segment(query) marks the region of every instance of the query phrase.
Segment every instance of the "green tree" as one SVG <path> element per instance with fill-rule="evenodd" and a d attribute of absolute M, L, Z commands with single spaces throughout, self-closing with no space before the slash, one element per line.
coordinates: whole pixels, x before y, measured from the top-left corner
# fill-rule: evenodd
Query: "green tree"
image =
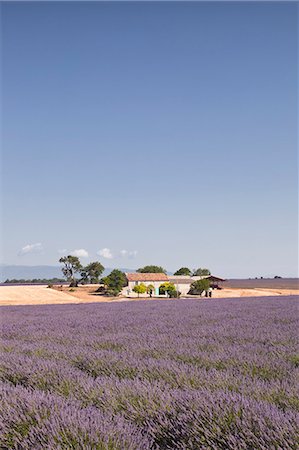
<path fill-rule="evenodd" d="M 205 268 L 199 268 L 194 271 L 193 276 L 207 276 L 211 275 L 211 273 L 209 269 Z"/>
<path fill-rule="evenodd" d="M 123 287 L 127 285 L 127 281 L 126 276 L 123 272 L 117 269 L 114 269 L 108 276 L 103 278 L 102 281 L 105 285 L 107 289 L 106 288 L 106 293 L 109 295 L 116 296 L 120 293 Z"/>
<path fill-rule="evenodd" d="M 201 295 L 204 291 L 208 291 L 210 284 L 209 280 L 205 279 L 201 279 L 203 280 L 198 280 L 192 283 L 189 290 L 188 294 L 195 295 Z"/>
<path fill-rule="evenodd" d="M 78 285 L 78 281 L 75 277 L 75 274 L 82 271 L 82 266 L 78 257 L 70 255 L 66 256 L 59 259 L 59 262 L 63 264 L 62 270 L 63 274 L 67 280 L 69 283 L 70 281 L 70 287 L 75 287 Z"/>
<path fill-rule="evenodd" d="M 151 298 L 155 290 L 155 288 L 153 284 L 149 284 L 148 286 L 147 284 L 146 291 L 150 296 Z"/>
<path fill-rule="evenodd" d="M 185 267 L 182 267 L 173 274 L 179 276 L 182 275 L 190 276 L 192 272 L 189 268 Z"/>
<path fill-rule="evenodd" d="M 163 267 L 154 265 L 148 265 L 141 268 L 137 269 L 137 272 L 142 273 L 165 273 L 166 275 L 166 271 Z"/>
<path fill-rule="evenodd" d="M 180 292 L 177 291 L 175 285 L 171 283 L 167 282 L 164 283 L 159 286 L 159 290 L 160 294 L 164 294 L 166 293 L 169 297 L 173 298 L 177 298 L 180 296 Z"/>
<path fill-rule="evenodd" d="M 133 291 L 138 294 L 138 298 L 140 294 L 142 294 L 146 293 L 147 289 L 146 285 L 144 283 L 140 283 L 140 284 L 134 286 Z"/>
<path fill-rule="evenodd" d="M 100 262 L 96 261 L 97 262 L 92 262 L 82 269 L 81 274 L 81 280 L 85 283 L 89 283 L 94 284 L 99 283 L 99 278 L 103 271 L 104 271 L 104 267 Z"/>

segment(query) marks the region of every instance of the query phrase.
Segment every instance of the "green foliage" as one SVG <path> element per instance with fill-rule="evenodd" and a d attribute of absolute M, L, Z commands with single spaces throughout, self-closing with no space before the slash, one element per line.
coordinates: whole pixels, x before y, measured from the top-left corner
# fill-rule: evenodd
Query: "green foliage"
<path fill-rule="evenodd" d="M 59 260 L 60 264 L 61 263 L 65 265 L 62 267 L 63 276 L 64 275 L 66 279 L 70 282 L 70 287 L 78 286 L 78 282 L 75 277 L 75 274 L 82 271 L 83 268 L 78 257 L 71 255 L 67 255 L 69 256 L 61 257 Z"/>
<path fill-rule="evenodd" d="M 159 266 L 152 265 L 148 265 L 138 269 L 137 270 L 136 272 L 143 273 L 165 273 L 166 275 L 166 271 L 163 267 Z"/>
<path fill-rule="evenodd" d="M 160 294 L 167 294 L 169 297 L 174 298 L 178 298 L 180 294 L 180 292 L 177 292 L 177 291 L 174 284 L 167 282 L 164 283 L 159 286 L 159 290 Z"/>
<path fill-rule="evenodd" d="M 144 283 L 140 283 L 140 284 L 134 286 L 133 291 L 138 294 L 138 298 L 140 294 L 142 294 L 146 293 L 147 289 L 146 285 Z"/>
<path fill-rule="evenodd" d="M 94 284 L 99 283 L 99 278 L 102 273 L 103 273 L 104 269 L 104 267 L 100 262 L 96 261 L 97 262 L 92 262 L 85 267 L 83 269 L 81 273 L 81 280 L 83 283 L 87 283 Z"/>
<path fill-rule="evenodd" d="M 192 283 L 189 290 L 188 294 L 195 295 L 201 295 L 202 293 L 203 292 L 208 290 L 210 286 L 210 284 L 209 280 L 205 279 L 201 279 L 203 280 L 198 280 Z"/>
<path fill-rule="evenodd" d="M 185 267 L 182 267 L 173 274 L 179 276 L 181 275 L 184 275 L 189 276 L 193 273 L 192 272 L 189 268 Z"/>
<path fill-rule="evenodd" d="M 106 288 L 106 293 L 109 295 L 113 296 L 117 296 L 121 291 L 123 287 L 127 285 L 127 281 L 126 277 L 124 273 L 117 269 L 114 269 L 108 276 L 103 278 L 102 281 L 105 284 Z"/>
<path fill-rule="evenodd" d="M 150 296 L 151 297 L 155 290 L 155 288 L 153 284 L 150 284 L 146 286 L 146 291 Z"/>
<path fill-rule="evenodd" d="M 38 278 L 39 279 L 33 278 L 35 279 L 6 279 L 4 282 L 4 284 L 53 284 L 60 284 L 64 282 L 65 282 L 65 280 L 61 278 L 59 278 L 53 277 L 55 278 L 45 279 L 47 278 L 42 279 Z"/>
<path fill-rule="evenodd" d="M 176 290 L 176 288 L 174 291 L 170 291 L 169 293 L 169 297 L 172 298 L 179 298 L 181 294 L 181 292 Z"/>
<path fill-rule="evenodd" d="M 298 368 L 299 366 L 299 354 L 294 354 L 290 356 L 289 359 L 294 366 L 294 367 Z"/>
<path fill-rule="evenodd" d="M 211 273 L 209 269 L 205 268 L 199 268 L 194 271 L 193 276 L 207 276 L 211 275 Z"/>

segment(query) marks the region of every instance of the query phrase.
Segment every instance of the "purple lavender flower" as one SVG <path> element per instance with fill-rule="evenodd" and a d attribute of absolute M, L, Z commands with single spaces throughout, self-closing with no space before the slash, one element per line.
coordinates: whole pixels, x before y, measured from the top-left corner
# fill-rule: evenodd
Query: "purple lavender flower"
<path fill-rule="evenodd" d="M 1 384 L 0 449 L 97 449 L 101 450 L 146 449 L 284 449 L 297 449 L 299 400 L 296 379 L 299 364 L 298 349 L 298 300 L 294 297 L 267 297 L 269 298 L 192 300 L 137 302 L 77 305 L 1 307 L 2 329 L 0 374 Z"/>

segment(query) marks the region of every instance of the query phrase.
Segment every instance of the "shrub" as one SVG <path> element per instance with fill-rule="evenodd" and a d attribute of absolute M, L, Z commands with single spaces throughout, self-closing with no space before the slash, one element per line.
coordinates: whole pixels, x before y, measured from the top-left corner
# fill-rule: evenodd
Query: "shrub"
<path fill-rule="evenodd" d="M 189 290 L 188 294 L 193 295 L 201 295 L 202 293 L 203 292 L 208 290 L 210 286 L 210 284 L 209 280 L 205 279 L 201 279 L 203 280 L 198 280 L 192 283 Z"/>
<path fill-rule="evenodd" d="M 127 280 L 125 274 L 119 270 L 115 269 L 106 277 L 105 277 L 101 280 L 104 284 L 106 287 L 106 291 L 107 295 L 117 296 L 121 291 L 123 287 L 127 286 Z"/>
<path fill-rule="evenodd" d="M 138 294 L 138 298 L 140 294 L 142 294 L 146 293 L 147 289 L 146 285 L 144 283 L 140 283 L 140 284 L 134 286 L 133 291 L 134 292 Z"/>
<path fill-rule="evenodd" d="M 166 282 L 162 284 L 161 284 L 159 288 L 159 291 L 161 295 L 166 294 L 170 297 L 174 298 L 177 297 L 177 291 L 174 284 L 172 283 Z"/>

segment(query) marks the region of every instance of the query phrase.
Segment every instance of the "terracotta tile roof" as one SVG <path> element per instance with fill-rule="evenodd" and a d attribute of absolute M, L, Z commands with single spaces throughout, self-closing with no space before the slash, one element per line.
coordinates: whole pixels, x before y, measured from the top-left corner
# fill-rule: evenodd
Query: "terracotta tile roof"
<path fill-rule="evenodd" d="M 169 280 L 167 275 L 163 273 L 126 273 L 127 280 L 130 281 L 138 281 L 142 282 L 147 281 L 167 281 Z"/>
<path fill-rule="evenodd" d="M 169 281 L 174 284 L 178 283 L 181 284 L 190 284 L 194 281 L 191 277 L 181 276 L 171 276 L 173 275 L 169 276 Z"/>

